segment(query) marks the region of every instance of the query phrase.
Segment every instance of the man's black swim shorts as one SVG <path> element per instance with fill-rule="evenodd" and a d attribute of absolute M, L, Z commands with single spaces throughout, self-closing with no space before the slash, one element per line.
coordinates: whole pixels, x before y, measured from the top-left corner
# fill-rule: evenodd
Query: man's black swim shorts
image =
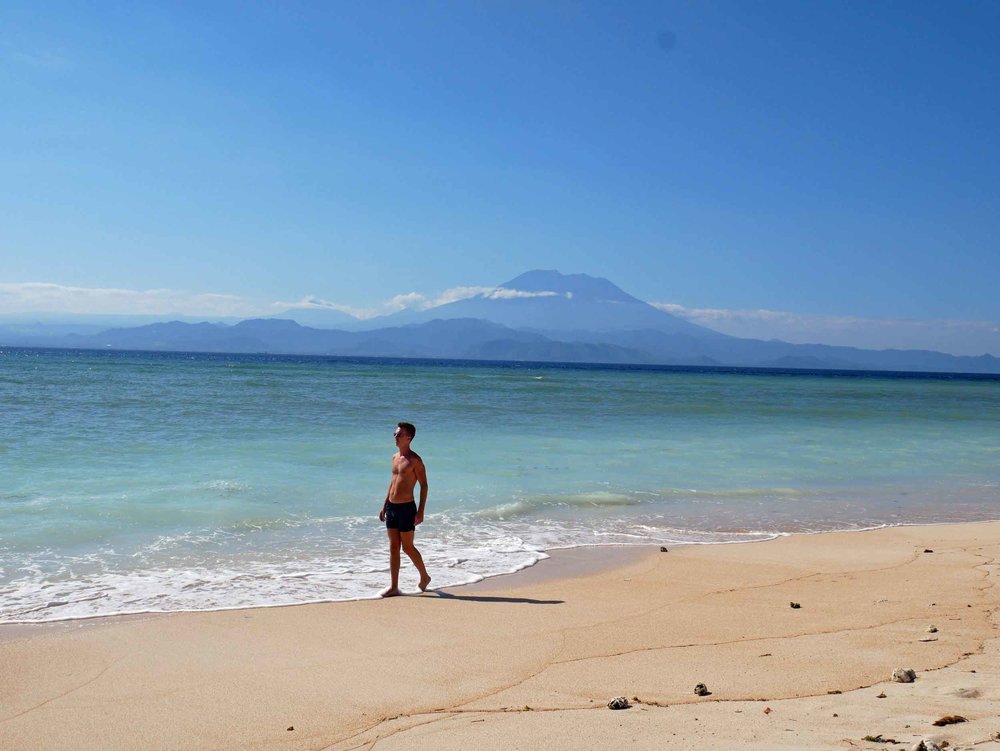
<path fill-rule="evenodd" d="M 415 519 L 417 508 L 415 501 L 411 501 L 407 503 L 396 503 L 390 502 L 386 504 L 385 522 L 388 529 L 396 529 L 400 532 L 413 532 L 415 529 Z"/>

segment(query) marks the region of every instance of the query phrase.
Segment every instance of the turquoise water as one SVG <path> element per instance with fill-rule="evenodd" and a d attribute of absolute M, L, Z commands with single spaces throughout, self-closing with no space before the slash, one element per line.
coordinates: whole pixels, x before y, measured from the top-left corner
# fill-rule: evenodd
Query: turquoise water
<path fill-rule="evenodd" d="M 471 581 L 531 565 L 552 548 L 585 544 L 728 542 L 763 539 L 790 532 L 864 528 L 887 524 L 1000 518 L 1000 378 L 848 375 L 335 360 L 320 358 L 19 350 L 0 350 L 0 622 L 48 620 L 127 612 L 223 608 L 374 596 L 388 579 L 384 531 L 375 518 L 386 490 L 396 421 L 409 420 L 419 427 L 413 446 L 427 463 L 430 486 L 427 520 L 416 537 L 437 585 Z M 415 588 L 416 572 L 404 561 L 403 588 Z"/>

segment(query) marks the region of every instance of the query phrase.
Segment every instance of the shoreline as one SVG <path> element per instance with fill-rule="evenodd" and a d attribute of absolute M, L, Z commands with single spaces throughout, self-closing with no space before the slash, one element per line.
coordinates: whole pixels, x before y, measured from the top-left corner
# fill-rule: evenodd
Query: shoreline
<path fill-rule="evenodd" d="M 543 551 L 546 557 L 515 571 L 488 576 L 477 581 L 430 588 L 428 592 L 502 589 L 514 585 L 529 584 L 605 571 L 631 562 L 659 548 L 651 543 L 630 545 L 587 545 Z M 318 601 L 197 610 L 151 611 L 88 616 L 47 621 L 0 623 L 0 643 L 10 639 L 28 638 L 60 629 L 67 630 L 108 625 L 121 622 L 203 613 L 217 613 L 303 607 L 372 601 L 379 601 L 384 598 L 373 596 L 362 598 Z M 404 597 L 420 596 L 421 592 L 405 592 Z"/>
<path fill-rule="evenodd" d="M 856 534 L 840 532 L 782 537 L 759 545 L 713 545 L 627 549 L 613 565 L 586 570 L 577 559 L 597 559 L 596 548 L 558 556 L 514 574 L 415 596 L 282 607 L 108 618 L 101 628 L 45 628 L 26 638 L 0 640 L 0 659 L 9 678 L 0 689 L 0 746 L 24 748 L 302 749 L 397 748 L 556 748 L 633 746 L 695 748 L 718 746 L 758 749 L 902 748 L 863 741 L 878 734 L 910 745 L 921 738 L 947 739 L 956 750 L 992 741 L 1000 705 L 998 627 L 1000 522 L 887 527 Z M 891 682 L 895 667 L 914 668 L 918 680 L 910 685 Z M 633 708 L 615 713 L 604 706 L 612 696 L 627 696 Z M 945 714 L 965 716 L 965 723 L 936 729 L 931 722 Z M 712 694 L 699 698 L 691 690 L 703 682 Z"/>
<path fill-rule="evenodd" d="M 710 542 L 679 541 L 664 545 L 658 542 L 586 544 L 552 548 L 541 551 L 543 557 L 516 570 L 487 575 L 475 581 L 432 587 L 428 592 L 472 589 L 481 590 L 518 586 L 596 573 L 627 564 L 647 553 L 659 552 L 661 547 L 678 550 L 689 547 L 738 546 L 771 542 L 788 537 L 865 533 L 884 529 L 957 526 L 983 524 L 1000 524 L 1000 519 L 965 521 L 883 523 L 875 526 L 860 528 L 759 533 L 773 535 L 767 538 Z M 7 639 L 29 637 L 36 631 L 42 632 L 53 629 L 103 625 L 110 622 L 175 616 L 185 614 L 249 611 L 260 609 L 289 608 L 382 600 L 378 595 L 367 597 L 310 600 L 299 602 L 183 610 L 126 612 L 72 617 L 42 621 L 0 622 L 0 643 Z M 420 591 L 407 591 L 403 596 L 420 596 Z M 404 568 L 410 564 L 403 561 Z"/>

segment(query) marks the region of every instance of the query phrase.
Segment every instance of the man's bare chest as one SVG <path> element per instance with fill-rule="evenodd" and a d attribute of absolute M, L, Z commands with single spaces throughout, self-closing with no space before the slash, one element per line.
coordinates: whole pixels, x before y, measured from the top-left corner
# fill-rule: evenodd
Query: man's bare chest
<path fill-rule="evenodd" d="M 404 458 L 398 458 L 394 460 L 392 471 L 394 475 L 405 477 L 411 476 L 414 470 L 413 462 Z"/>

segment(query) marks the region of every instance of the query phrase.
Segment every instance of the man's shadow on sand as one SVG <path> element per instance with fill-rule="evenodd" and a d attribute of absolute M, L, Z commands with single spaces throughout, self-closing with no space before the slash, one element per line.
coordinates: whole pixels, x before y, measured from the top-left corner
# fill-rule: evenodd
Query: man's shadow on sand
<path fill-rule="evenodd" d="M 563 604 L 564 600 L 543 600 L 527 598 L 496 596 L 476 595 L 459 595 L 449 592 L 441 590 L 428 590 L 425 594 L 430 595 L 432 594 L 438 598 L 442 599 L 491 603 L 513 603 L 547 605 L 552 605 Z"/>

